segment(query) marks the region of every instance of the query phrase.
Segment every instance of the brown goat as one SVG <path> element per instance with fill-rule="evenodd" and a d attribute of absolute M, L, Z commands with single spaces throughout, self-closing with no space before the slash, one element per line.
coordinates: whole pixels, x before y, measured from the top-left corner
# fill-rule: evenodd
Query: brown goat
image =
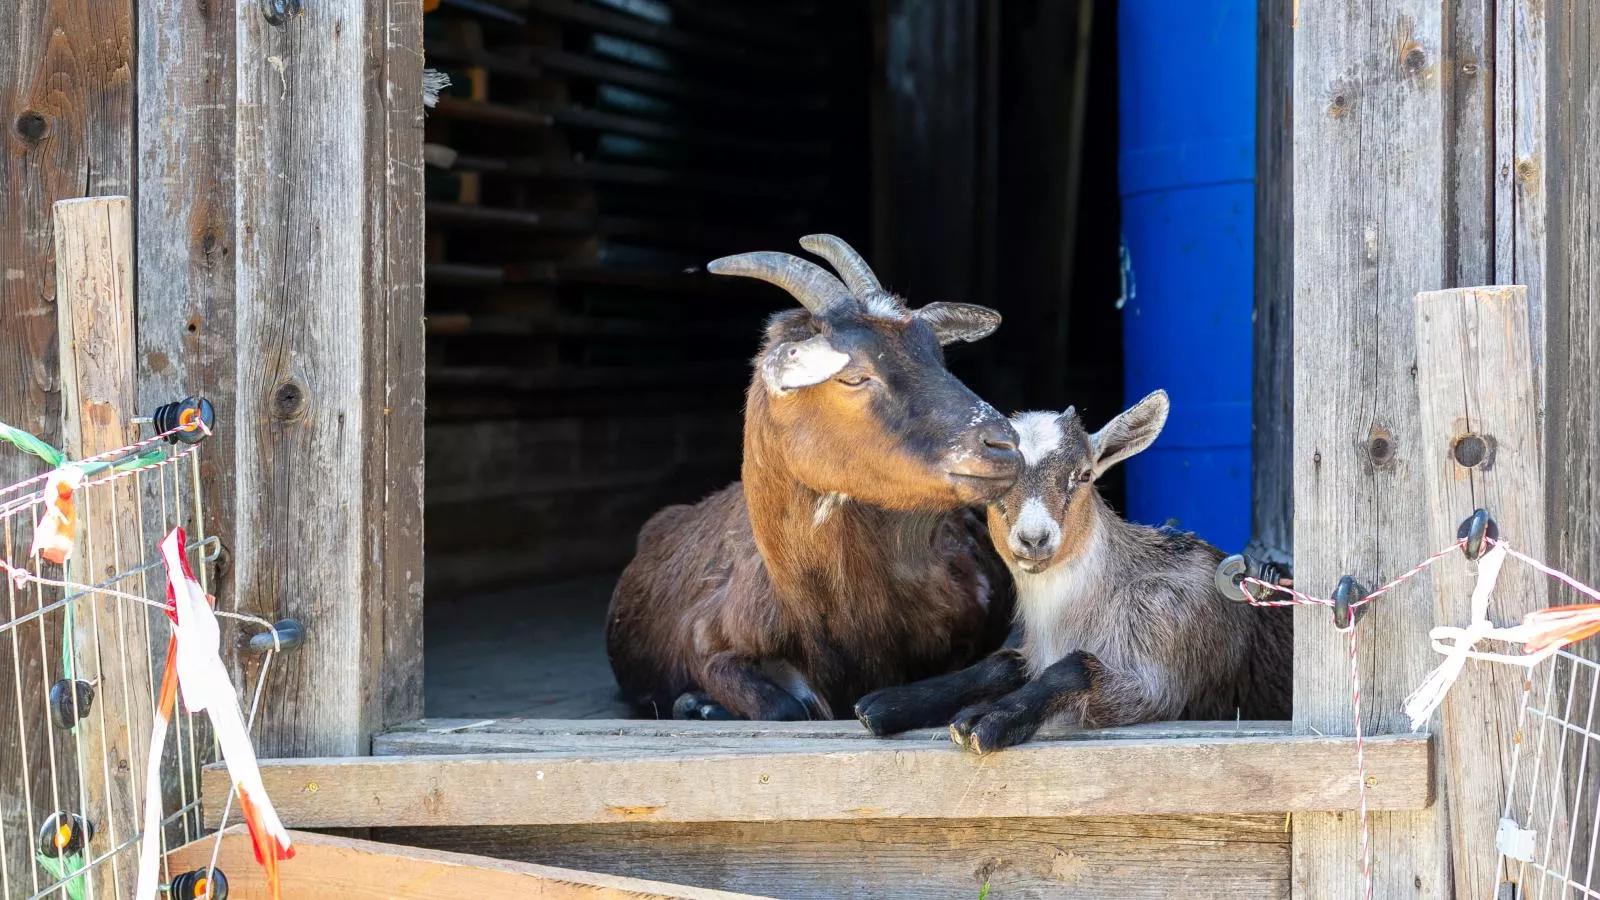
<path fill-rule="evenodd" d="M 998 327 L 999 314 L 978 305 L 934 303 L 912 312 L 882 288 L 863 260 L 840 239 L 822 234 L 802 239 L 802 246 L 832 262 L 846 283 L 812 263 L 782 253 L 752 253 L 714 261 L 712 272 L 758 278 L 785 288 L 806 307 L 773 316 L 747 393 L 742 480 L 692 506 L 669 506 L 647 522 L 613 596 L 607 627 L 608 656 L 625 698 L 647 715 L 670 708 L 676 718 L 829 719 L 871 690 L 958 669 L 1001 646 L 1013 607 L 1012 587 L 976 509 L 1009 489 L 1022 463 L 1010 423 L 945 370 L 941 345 L 976 340 Z"/>
<path fill-rule="evenodd" d="M 1284 609 L 1257 609 L 1227 600 L 1215 587 L 1214 572 L 1223 554 L 1194 535 L 1128 523 L 1109 508 L 1092 484 L 1112 465 L 1145 449 L 1158 435 L 1168 415 L 1168 396 L 1158 390 L 1090 436 L 1071 407 L 1063 413 L 1026 413 L 1012 418 L 1026 466 L 1008 495 L 988 507 L 991 536 L 1015 578 L 1023 640 L 1021 651 L 1004 650 L 968 670 L 863 697 L 857 708 L 858 718 L 877 734 L 949 723 L 954 741 L 979 754 L 1025 741 L 1046 721 L 1054 717 L 1086 726 L 1105 727 L 1168 719 L 1287 718 L 1291 711 L 1292 615 Z"/>

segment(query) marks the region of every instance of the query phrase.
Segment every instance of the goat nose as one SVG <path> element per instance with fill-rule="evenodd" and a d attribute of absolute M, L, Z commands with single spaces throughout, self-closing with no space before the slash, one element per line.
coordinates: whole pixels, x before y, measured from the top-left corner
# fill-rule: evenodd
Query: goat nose
<path fill-rule="evenodd" d="M 1049 542 L 1049 536 L 1047 532 L 1041 531 L 1021 533 L 1017 535 L 1018 543 L 1031 554 L 1040 554 L 1046 549 Z"/>
<path fill-rule="evenodd" d="M 1001 421 L 988 425 L 980 434 L 980 439 L 985 447 L 1003 452 L 1017 450 L 1017 437 L 1013 428 L 1007 422 Z"/>

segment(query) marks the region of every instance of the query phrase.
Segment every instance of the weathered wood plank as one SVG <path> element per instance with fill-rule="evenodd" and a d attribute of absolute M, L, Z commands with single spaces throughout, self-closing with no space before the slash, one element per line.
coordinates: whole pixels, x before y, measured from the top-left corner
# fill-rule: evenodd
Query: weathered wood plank
<path fill-rule="evenodd" d="M 608 751 L 602 738 L 543 753 L 263 761 L 263 778 L 285 821 L 294 827 L 323 827 L 556 824 L 625 821 L 654 822 L 1115 815 L 1332 810 L 1352 806 L 1356 788 L 1347 774 L 1354 747 L 1350 739 L 1297 736 L 1039 743 L 980 758 L 947 746 L 820 739 L 725 742 L 717 746 L 679 748 L 675 739 L 659 739 L 653 747 L 624 746 Z M 1428 738 L 1408 735 L 1377 737 L 1368 742 L 1369 802 L 1377 809 L 1421 809 L 1431 801 Z M 228 788 L 226 771 L 209 767 L 202 776 L 207 815 L 215 815 Z M 1093 771 L 1092 780 L 1062 774 Z"/>
<path fill-rule="evenodd" d="M 199 458 L 205 506 L 204 533 L 218 536 L 228 553 L 234 552 L 234 443 L 239 424 L 235 399 L 235 350 L 234 18 L 230 6 L 186 0 L 142 0 L 138 24 L 138 147 L 136 231 L 137 239 L 139 409 L 147 414 L 159 405 L 193 395 L 204 395 L 216 408 L 219 422 Z M 214 566 L 210 586 L 220 609 L 233 610 L 238 605 L 228 564 Z M 225 642 L 224 652 L 233 653 L 233 642 Z"/>
<path fill-rule="evenodd" d="M 447 746 L 452 737 L 472 735 L 488 743 L 495 739 L 513 751 L 524 738 L 563 738 L 587 736 L 692 739 L 752 739 L 773 737 L 793 740 L 813 738 L 942 744 L 950 739 L 946 729 L 920 729 L 885 738 L 876 738 L 854 721 L 769 722 L 613 719 L 557 720 L 541 718 L 484 720 L 445 718 L 432 718 L 401 724 L 374 739 L 374 752 L 379 755 L 399 755 L 403 746 Z M 1289 735 L 1289 723 L 1276 721 L 1235 721 L 1201 722 L 1176 721 L 1087 730 L 1053 724 L 1042 727 L 1033 741 L 1078 740 L 1103 740 L 1124 738 L 1233 737 Z"/>
<path fill-rule="evenodd" d="M 666 825 L 643 823 L 567 826 L 383 829 L 377 833 L 385 840 L 603 872 L 669 879 L 676 882 L 804 900 L 832 900 L 853 897 L 905 900 L 974 900 L 988 884 L 990 897 L 1008 900 L 1169 900 L 1176 895 L 1191 900 L 1265 900 L 1289 897 L 1289 837 L 1284 816 L 1223 816 L 844 822 L 715 823 Z"/>
<path fill-rule="evenodd" d="M 131 420 L 136 413 L 134 260 L 132 210 L 127 196 L 57 201 L 54 215 L 63 451 L 74 460 L 119 448 L 138 438 Z M 146 769 L 152 720 L 149 617 L 143 607 L 130 608 L 124 601 L 94 593 L 73 602 L 74 677 L 96 683 L 95 704 L 76 738 L 77 762 L 87 808 L 79 812 L 93 821 L 112 849 L 140 834 L 143 776 Z M 146 558 L 137 481 L 126 478 L 78 491 L 79 535 L 68 564 L 71 580 L 96 585 L 139 566 Z M 126 853 L 112 858 L 91 877 L 101 888 L 121 895 L 133 885 L 135 860 Z"/>
<path fill-rule="evenodd" d="M 125 194 L 130 188 L 133 88 L 129 56 L 132 44 L 132 0 L 106 0 L 90 6 L 70 0 L 15 0 L 0 4 L 0 206 L 0 420 L 60 445 L 60 395 L 56 384 L 57 350 L 52 202 L 87 194 Z M 39 699 L 60 670 L 59 652 L 63 618 L 51 615 L 0 643 L 0 710 L 0 801 L 0 828 L 13 835 L 34 831 L 51 790 L 47 713 Z M 0 893 L 35 891 L 44 875 L 29 857 L 26 842 L 12 841 L 0 853 Z M 0 486 L 42 472 L 41 461 L 6 448 L 0 451 Z M 60 790 L 76 797 L 66 747 L 58 747 Z M 0 547 L 14 562 L 26 554 L 31 533 L 12 529 L 13 547 Z M 35 598 L 19 592 L 17 609 L 26 613 Z"/>
<path fill-rule="evenodd" d="M 1391 0 L 1382 4 L 1301 3 L 1294 35 L 1294 320 L 1296 357 L 1294 402 L 1295 574 L 1298 587 L 1326 596 L 1345 573 L 1374 588 L 1437 549 L 1428 545 L 1414 377 L 1411 296 L 1444 285 L 1444 103 L 1440 86 L 1444 5 L 1432 0 Z M 1406 730 L 1400 708 L 1404 698 L 1435 663 L 1428 641 L 1433 606 L 1411 598 L 1428 596 L 1427 575 L 1372 605 L 1357 631 L 1365 728 L 1377 734 Z M 1350 662 L 1345 636 L 1334 630 L 1326 607 L 1302 607 L 1296 612 L 1295 723 L 1298 730 L 1347 735 L 1352 731 Z M 1421 897 L 1448 893 L 1448 843 L 1441 814 L 1429 811 L 1372 817 L 1373 877 L 1378 895 L 1414 890 Z M 1294 891 L 1305 898 L 1359 896 L 1362 879 L 1357 815 L 1295 816 Z M 1354 766 L 1346 762 L 1343 775 L 1353 781 Z"/>
<path fill-rule="evenodd" d="M 1590 585 L 1600 583 L 1600 530 L 1594 526 L 1594 510 L 1600 507 L 1600 473 L 1594 464 L 1594 437 L 1600 430 L 1600 308 L 1600 222 L 1594 206 L 1600 193 L 1600 9 L 1579 0 L 1559 0 L 1543 5 L 1548 76 L 1523 87 L 1535 98 L 1544 89 L 1544 118 L 1528 126 L 1548 141 L 1541 171 L 1548 190 L 1544 217 L 1528 224 L 1533 228 L 1547 223 L 1544 278 L 1546 402 L 1547 548 L 1554 564 Z M 1578 846 L 1593 845 L 1600 794 L 1600 776 L 1592 759 L 1583 785 L 1569 769 L 1567 789 L 1587 798 L 1588 807 L 1574 806 Z M 1573 646 L 1572 651 L 1590 660 L 1600 658 L 1600 641 L 1592 639 Z M 1557 603 L 1586 602 L 1572 592 L 1559 588 L 1550 598 Z"/>
<path fill-rule="evenodd" d="M 1546 24 L 1554 17 L 1550 10 L 1568 6 L 1564 3 L 1525 3 L 1500 0 L 1495 4 L 1494 43 L 1495 67 L 1493 121 L 1494 127 L 1493 194 L 1495 254 L 1493 272 L 1485 276 L 1500 284 L 1519 284 L 1527 287 L 1533 339 L 1531 350 L 1534 369 L 1543 371 L 1545 354 L 1546 278 L 1550 200 L 1547 185 L 1560 185 L 1564 192 L 1570 182 L 1552 181 L 1545 137 L 1560 121 L 1547 104 L 1550 78 L 1546 60 L 1550 53 L 1546 32 L 1559 37 L 1559 29 Z M 1556 68 L 1558 74 L 1580 82 L 1579 69 Z M 1537 384 L 1543 403 L 1544 383 Z M 1587 4 L 1577 3 L 1577 9 L 1587 9 Z"/>
<path fill-rule="evenodd" d="M 402 719 L 420 706 L 422 308 L 420 2 L 333 1 L 306 5 L 305 14 L 273 27 L 253 3 L 236 6 L 236 296 L 251 299 L 237 308 L 236 545 L 252 549 L 237 556 L 235 578 L 241 606 L 268 619 L 292 616 L 303 621 L 310 639 L 282 661 L 262 714 L 262 752 L 269 754 L 361 754 L 389 714 Z"/>
<path fill-rule="evenodd" d="M 541 898 L 555 900 L 760 900 L 752 895 L 711 890 L 437 850 L 418 849 L 319 834 L 296 832 L 290 834 L 297 852 L 293 862 L 279 867 L 283 897 L 339 896 L 359 900 L 480 900 L 487 897 Z M 216 864 L 228 878 L 229 896 L 241 900 L 267 900 L 270 896 L 262 870 L 253 859 L 248 833 L 239 825 L 225 832 Z M 177 874 L 211 865 L 214 841 L 205 838 L 167 854 L 168 869 Z"/>
<path fill-rule="evenodd" d="M 366 407 L 375 422 L 365 464 L 371 478 L 363 488 L 372 550 L 366 559 L 368 584 L 365 630 L 378 655 L 368 663 L 366 682 L 374 692 L 363 728 L 370 732 L 420 716 L 423 711 L 424 464 L 425 366 L 424 280 L 423 45 L 423 10 L 419 0 L 366 3 L 367 71 L 374 82 L 366 92 L 366 151 L 367 253 L 363 291 L 367 304 L 364 354 L 367 360 Z"/>
<path fill-rule="evenodd" d="M 1415 303 L 1418 381 L 1423 442 L 1418 449 L 1427 479 L 1429 543 L 1442 547 L 1455 539 L 1460 522 L 1477 506 L 1489 509 L 1507 543 L 1537 558 L 1544 557 L 1543 452 L 1540 429 L 1538 379 L 1532 364 L 1527 290 L 1519 286 L 1446 290 L 1419 294 Z M 1451 815 L 1452 864 L 1456 897 L 1484 896 L 1494 882 L 1497 860 L 1495 834 L 1517 746 L 1509 737 L 1517 728 L 1525 671 L 1502 666 L 1480 665 L 1466 667 L 1445 701 L 1441 737 L 1444 792 Z M 1491 615 L 1496 622 L 1515 623 L 1526 613 L 1545 606 L 1548 593 L 1544 576 L 1523 565 L 1510 564 L 1500 574 Z M 1440 562 L 1433 579 L 1436 620 L 1461 627 L 1470 623 L 1470 597 L 1475 579 L 1462 556 Z"/>
<path fill-rule="evenodd" d="M 1268 553 L 1287 554 L 1293 546 L 1294 285 L 1293 280 L 1293 56 L 1292 5 L 1273 0 L 1259 0 L 1257 7 L 1257 88 L 1255 230 L 1255 319 L 1253 352 L 1252 535 Z"/>

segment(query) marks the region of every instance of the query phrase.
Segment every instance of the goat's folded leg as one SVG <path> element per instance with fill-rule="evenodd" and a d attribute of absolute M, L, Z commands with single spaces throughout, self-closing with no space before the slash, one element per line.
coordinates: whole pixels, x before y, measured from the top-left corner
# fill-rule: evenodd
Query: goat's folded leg
<path fill-rule="evenodd" d="M 806 720 L 813 717 L 806 705 L 766 675 L 759 660 L 730 651 L 713 654 L 707 661 L 700 672 L 699 685 L 711 703 L 731 713 L 731 718 L 774 721 Z"/>
<path fill-rule="evenodd" d="M 882 736 L 919 728 L 947 725 L 957 712 L 975 703 L 1002 696 L 1026 683 L 1025 663 L 1019 652 L 1004 648 L 966 669 L 908 684 L 878 690 L 864 696 L 854 705 L 857 719 L 875 735 Z"/>
<path fill-rule="evenodd" d="M 1093 688 L 1100 670 L 1099 662 L 1094 656 L 1082 651 L 1075 651 L 1043 671 L 1035 678 L 1016 690 L 998 699 L 969 706 L 956 714 L 950 724 L 951 740 L 969 751 L 981 754 L 1016 745 L 1030 739 L 1046 720 L 1079 701 Z"/>
<path fill-rule="evenodd" d="M 672 708 L 672 718 L 679 720 L 730 720 L 736 718 L 732 713 L 705 693 L 700 691 L 688 691 L 678 697 Z"/>

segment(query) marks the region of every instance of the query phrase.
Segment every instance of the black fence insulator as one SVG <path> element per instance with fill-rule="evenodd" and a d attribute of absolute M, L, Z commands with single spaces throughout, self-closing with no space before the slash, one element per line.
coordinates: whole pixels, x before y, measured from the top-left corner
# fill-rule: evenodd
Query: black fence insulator
<path fill-rule="evenodd" d="M 93 824 L 78 814 L 58 811 L 46 819 L 41 826 L 38 837 L 39 852 L 60 858 L 81 853 L 94 838 L 95 828 Z"/>
<path fill-rule="evenodd" d="M 1460 524 L 1457 533 L 1457 539 L 1466 541 L 1463 550 L 1468 560 L 1477 561 L 1487 548 L 1487 541 L 1497 541 L 1499 537 L 1498 525 L 1485 509 L 1479 508 Z"/>
<path fill-rule="evenodd" d="M 49 690 L 48 703 L 53 724 L 61 730 L 70 730 L 88 713 L 92 706 L 95 696 L 94 686 L 87 681 L 62 679 L 55 682 Z"/>
<path fill-rule="evenodd" d="M 196 444 L 203 441 L 215 424 L 215 410 L 210 401 L 202 397 L 189 397 L 158 407 L 150 418 L 157 434 L 184 428 L 165 438 L 170 443 Z M 204 427 L 198 427 L 202 422 Z"/>
<path fill-rule="evenodd" d="M 219 868 L 209 870 L 202 868 L 185 872 L 174 877 L 168 887 L 168 893 L 171 900 L 227 900 L 229 893 L 228 881 L 223 870 Z"/>
<path fill-rule="evenodd" d="M 302 0 L 262 0 L 263 15 L 267 22 L 273 26 L 282 27 L 292 18 L 304 14 L 304 8 Z"/>
<path fill-rule="evenodd" d="M 1335 627 L 1340 631 L 1349 631 L 1361 619 L 1365 612 L 1365 605 L 1352 608 L 1352 604 L 1366 596 L 1367 590 L 1351 575 L 1345 575 L 1340 580 L 1332 596 L 1334 602 L 1333 615 Z"/>
<path fill-rule="evenodd" d="M 287 650 L 301 645 L 305 639 L 305 631 L 300 622 L 293 619 L 283 619 L 274 624 L 277 633 L 276 648 L 280 650 Z M 271 651 L 275 648 L 274 633 L 269 631 L 256 634 L 250 638 L 249 646 L 252 651 L 263 653 Z"/>

